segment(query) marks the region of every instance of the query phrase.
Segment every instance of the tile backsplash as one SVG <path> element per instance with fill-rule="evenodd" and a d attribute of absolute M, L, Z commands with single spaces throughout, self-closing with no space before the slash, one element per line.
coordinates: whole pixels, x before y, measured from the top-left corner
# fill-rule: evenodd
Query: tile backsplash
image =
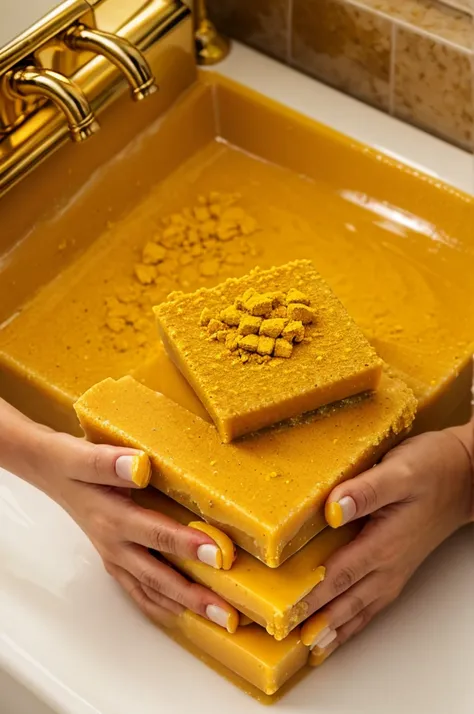
<path fill-rule="evenodd" d="M 208 0 L 210 15 L 221 31 L 376 107 L 470 151 L 474 150 L 474 0 Z"/>

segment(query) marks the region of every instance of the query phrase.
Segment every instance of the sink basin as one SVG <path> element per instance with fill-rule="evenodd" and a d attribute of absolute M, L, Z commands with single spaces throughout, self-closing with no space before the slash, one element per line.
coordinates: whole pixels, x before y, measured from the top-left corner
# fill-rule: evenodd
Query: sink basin
<path fill-rule="evenodd" d="M 35 696 L 31 691 L 26 688 L 6 672 L 0 668 L 0 690 L 2 693 L 2 699 L 0 703 L 0 714 L 9 714 L 9 712 L 28 712 L 28 714 L 55 714 L 57 713 L 46 704 Z"/>
<path fill-rule="evenodd" d="M 4 199 L 6 214 L 0 266 L 0 394 L 32 417 L 59 429 L 80 433 L 72 408 L 75 399 L 98 380 L 130 374 L 198 412 L 199 408 L 180 376 L 163 356 L 151 315 L 151 306 L 175 289 L 190 290 L 246 273 L 255 264 L 265 268 L 299 258 L 311 258 L 390 367 L 413 388 L 421 406 L 415 429 L 439 428 L 469 419 L 474 343 L 474 293 L 471 288 L 474 265 L 474 198 L 293 112 L 215 74 L 205 72 L 182 93 L 163 116 L 145 121 L 133 132 L 133 106 L 117 104 L 108 139 L 93 138 L 89 146 L 74 152 L 68 147 Z M 151 285 L 142 285 L 134 274 L 144 246 L 164 230 L 163 219 L 199 204 L 199 197 L 213 192 L 238 194 L 237 203 L 257 225 L 235 262 L 224 260 L 212 271 L 204 270 L 202 254 L 184 265 L 175 250 Z M 107 306 L 131 289 L 144 320 L 139 333 L 131 323 L 124 326 L 119 342 L 107 326 Z M 21 217 L 21 202 L 28 196 L 39 205 L 44 194 L 50 203 L 36 213 L 34 224 Z M 129 121 L 128 143 L 120 148 L 115 132 Z"/>

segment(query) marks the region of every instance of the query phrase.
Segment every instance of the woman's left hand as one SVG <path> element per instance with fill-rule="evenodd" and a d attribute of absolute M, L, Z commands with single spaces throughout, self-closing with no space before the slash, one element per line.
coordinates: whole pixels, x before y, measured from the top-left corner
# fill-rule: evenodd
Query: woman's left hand
<path fill-rule="evenodd" d="M 474 432 L 474 421 L 464 427 L 425 434 L 407 440 L 390 452 L 378 466 L 340 485 L 333 490 L 326 503 L 326 519 L 333 528 L 368 515 L 368 520 L 355 540 L 341 549 L 328 561 L 325 580 L 313 590 L 306 600 L 312 615 L 302 628 L 302 641 L 313 648 L 311 660 L 314 665 L 320 664 L 340 645 L 359 632 L 384 608 L 397 598 L 411 576 L 432 551 L 453 533 L 474 518 L 473 491 L 472 436 Z"/>

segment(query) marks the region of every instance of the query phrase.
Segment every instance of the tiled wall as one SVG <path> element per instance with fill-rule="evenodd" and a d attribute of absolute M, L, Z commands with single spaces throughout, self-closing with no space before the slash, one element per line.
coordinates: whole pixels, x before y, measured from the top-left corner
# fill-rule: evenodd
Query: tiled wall
<path fill-rule="evenodd" d="M 474 9 L 474 0 L 312 0 L 207 0 L 211 16 L 222 31 L 390 114 L 414 124 L 467 150 L 474 150 L 474 21 L 470 11 Z"/>

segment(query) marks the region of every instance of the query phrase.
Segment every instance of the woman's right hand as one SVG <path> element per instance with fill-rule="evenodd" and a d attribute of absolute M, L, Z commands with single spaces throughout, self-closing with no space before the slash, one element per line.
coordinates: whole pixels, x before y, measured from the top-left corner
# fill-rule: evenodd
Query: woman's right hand
<path fill-rule="evenodd" d="M 94 445 L 82 439 L 56 432 L 30 421 L 0 399 L 0 425 L 6 426 L 0 439 L 0 464 L 42 490 L 66 510 L 90 539 L 101 557 L 105 567 L 149 618 L 167 626 L 186 608 L 233 632 L 238 624 L 238 612 L 210 590 L 189 581 L 164 562 L 151 556 L 149 549 L 207 563 L 208 567 L 217 566 L 219 550 L 215 542 L 203 532 L 182 525 L 162 514 L 140 507 L 131 497 L 132 490 L 147 485 L 149 478 L 149 462 L 145 454 L 130 449 L 105 445 Z M 143 466 L 144 478 L 138 485 L 133 480 L 138 456 Z"/>

